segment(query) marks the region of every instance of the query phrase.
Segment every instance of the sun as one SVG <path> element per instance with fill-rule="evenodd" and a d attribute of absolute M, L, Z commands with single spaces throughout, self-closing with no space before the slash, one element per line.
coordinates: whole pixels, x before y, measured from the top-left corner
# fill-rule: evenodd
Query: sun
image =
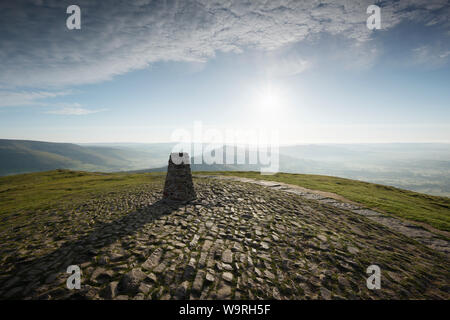
<path fill-rule="evenodd" d="M 272 122 L 278 120 L 282 114 L 285 104 L 285 97 L 281 88 L 270 83 L 261 86 L 256 89 L 254 95 L 254 101 L 253 105 L 254 115 L 258 121 L 268 122 Z"/>
<path fill-rule="evenodd" d="M 264 88 L 264 90 L 261 94 L 260 100 L 260 105 L 263 110 L 270 110 L 279 107 L 281 103 L 281 98 L 277 91 L 275 90 L 271 87 L 266 87 L 268 88 Z"/>

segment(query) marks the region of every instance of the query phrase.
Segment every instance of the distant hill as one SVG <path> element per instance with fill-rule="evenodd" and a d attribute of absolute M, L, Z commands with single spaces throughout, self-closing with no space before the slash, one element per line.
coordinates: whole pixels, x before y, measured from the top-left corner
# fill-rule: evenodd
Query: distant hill
<path fill-rule="evenodd" d="M 85 147 L 69 143 L 53 143 L 36 141 L 20 140 L 10 140 L 0 139 L 0 175 L 6 175 L 31 172 L 51 170 L 59 168 L 64 169 L 99 171 L 113 171 L 124 170 L 133 168 L 134 163 L 130 159 L 139 155 L 144 156 L 143 152 L 132 150 L 127 151 L 110 147 L 88 146 Z"/>
<path fill-rule="evenodd" d="M 314 174 L 334 176 L 389 185 L 414 191 L 443 196 L 450 196 L 450 144 L 440 143 L 387 143 L 383 144 L 311 144 L 279 146 L 279 172 Z M 0 140 L 0 175 L 6 175 L 60 169 L 109 172 L 120 171 L 148 172 L 165 171 L 169 155 L 174 149 L 177 143 L 122 143 L 84 144 L 58 143 L 18 140 Z M 199 164 L 193 163 L 192 171 L 260 171 L 260 165 L 251 164 Z M 190 155 L 197 158 L 202 154 L 198 152 Z"/>
<path fill-rule="evenodd" d="M 262 167 L 268 167 L 267 165 L 255 164 L 237 164 L 237 162 L 230 164 L 225 162 L 226 155 L 225 146 L 224 148 L 223 155 L 224 159 L 222 164 L 208 164 L 204 159 L 200 162 L 201 156 L 191 157 L 191 170 L 194 171 L 260 171 Z M 278 171 L 281 172 L 290 172 L 307 171 L 311 168 L 320 168 L 325 170 L 329 166 L 325 166 L 318 161 L 314 161 L 302 159 L 298 159 L 281 154 L 278 155 L 279 166 Z M 134 173 L 157 172 L 163 172 L 167 170 L 167 163 L 164 166 L 130 171 Z M 168 161 L 168 156 L 166 162 Z"/>

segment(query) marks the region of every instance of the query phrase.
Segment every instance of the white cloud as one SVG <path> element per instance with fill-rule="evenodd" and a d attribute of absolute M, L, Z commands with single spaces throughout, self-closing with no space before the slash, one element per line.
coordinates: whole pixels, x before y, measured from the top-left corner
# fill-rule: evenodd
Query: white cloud
<path fill-rule="evenodd" d="M 80 103 L 60 103 L 48 102 L 47 99 L 67 95 L 71 93 L 71 91 L 20 91 L 16 92 L 12 91 L 0 91 L 0 107 L 14 107 L 27 106 L 48 107 L 52 107 L 55 109 L 44 112 L 48 114 L 65 115 L 86 115 L 105 111 L 108 109 L 99 109 L 93 110 L 84 108 Z"/>
<path fill-rule="evenodd" d="M 0 53 L 0 86 L 23 86 L 47 88 L 99 82 L 136 69 L 144 68 L 157 61 L 206 61 L 219 52 L 240 52 L 249 47 L 264 50 L 272 50 L 307 39 L 322 33 L 338 35 L 361 43 L 371 38 L 372 32 L 366 28 L 366 9 L 374 0 L 306 1 L 273 0 L 269 1 L 212 1 L 208 0 L 194 1 L 106 1 L 96 2 L 84 0 L 77 1 L 82 13 L 82 30 L 67 31 L 65 24 L 67 3 L 56 0 L 48 0 L 44 7 L 40 1 L 34 1 L 31 7 L 29 1 L 1 2 L 0 7 L 0 24 L 2 49 Z M 382 2 L 382 28 L 386 30 L 408 19 L 435 25 L 440 24 L 448 25 L 448 3 L 444 0 L 413 0 L 415 1 Z M 280 62 L 278 69 L 282 71 L 289 66 L 293 66 L 293 72 L 301 72 L 309 65 L 304 59 L 291 62 Z"/>
<path fill-rule="evenodd" d="M 49 114 L 62 115 L 77 115 L 77 116 L 81 115 L 85 115 L 106 111 L 106 109 L 91 110 L 80 107 L 63 107 L 63 108 L 55 110 L 53 110 L 45 112 L 45 113 Z"/>
<path fill-rule="evenodd" d="M 413 65 L 421 65 L 429 67 L 434 68 L 442 66 L 447 63 L 448 59 L 450 56 L 450 51 L 446 51 L 438 46 L 427 46 L 425 45 L 412 49 L 412 53 L 411 58 L 406 62 Z"/>
<path fill-rule="evenodd" d="M 449 56 L 450 55 L 450 51 L 445 51 L 447 52 L 444 52 L 440 54 L 439 55 L 440 58 L 443 59 Z"/>
<path fill-rule="evenodd" d="M 39 102 L 44 99 L 67 95 L 71 91 L 53 91 L 55 92 L 43 91 L 0 91 L 0 107 L 26 106 L 35 105 L 45 105 L 45 103 Z"/>
<path fill-rule="evenodd" d="M 279 57 L 274 61 L 267 66 L 267 73 L 271 76 L 291 76 L 299 74 L 311 67 L 312 63 L 311 61 L 308 61 L 298 55 L 292 55 L 285 57 Z"/>

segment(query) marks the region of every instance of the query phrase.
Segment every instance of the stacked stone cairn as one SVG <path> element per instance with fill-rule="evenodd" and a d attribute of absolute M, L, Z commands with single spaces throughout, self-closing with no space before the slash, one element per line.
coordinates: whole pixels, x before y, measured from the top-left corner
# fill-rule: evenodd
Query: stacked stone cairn
<path fill-rule="evenodd" d="M 181 152 L 177 153 L 171 153 L 169 158 L 167 174 L 164 187 L 163 198 L 164 200 L 185 202 L 196 199 L 196 195 L 193 184 L 191 171 L 189 154 L 185 152 Z"/>

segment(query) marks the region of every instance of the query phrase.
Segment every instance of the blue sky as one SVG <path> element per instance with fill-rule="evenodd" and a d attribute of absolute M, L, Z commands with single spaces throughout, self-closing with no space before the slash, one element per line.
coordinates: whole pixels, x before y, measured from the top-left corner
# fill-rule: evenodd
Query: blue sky
<path fill-rule="evenodd" d="M 368 30 L 366 26 L 366 8 L 372 1 L 297 2 L 279 1 L 247 3 L 242 1 L 232 1 L 226 5 L 209 2 L 157 2 L 143 1 L 133 4 L 117 1 L 115 7 L 79 1 L 82 14 L 82 29 L 69 31 L 65 27 L 65 8 L 70 4 L 63 1 L 19 1 L 13 4 L 0 4 L 1 27 L 4 32 L 0 39 L 0 138 L 40 140 L 60 142 L 167 142 L 176 128 L 191 129 L 196 121 L 201 121 L 205 128 L 258 128 L 279 130 L 281 143 L 418 142 L 450 142 L 450 50 L 449 5 L 447 1 L 381 2 L 382 30 Z"/>

